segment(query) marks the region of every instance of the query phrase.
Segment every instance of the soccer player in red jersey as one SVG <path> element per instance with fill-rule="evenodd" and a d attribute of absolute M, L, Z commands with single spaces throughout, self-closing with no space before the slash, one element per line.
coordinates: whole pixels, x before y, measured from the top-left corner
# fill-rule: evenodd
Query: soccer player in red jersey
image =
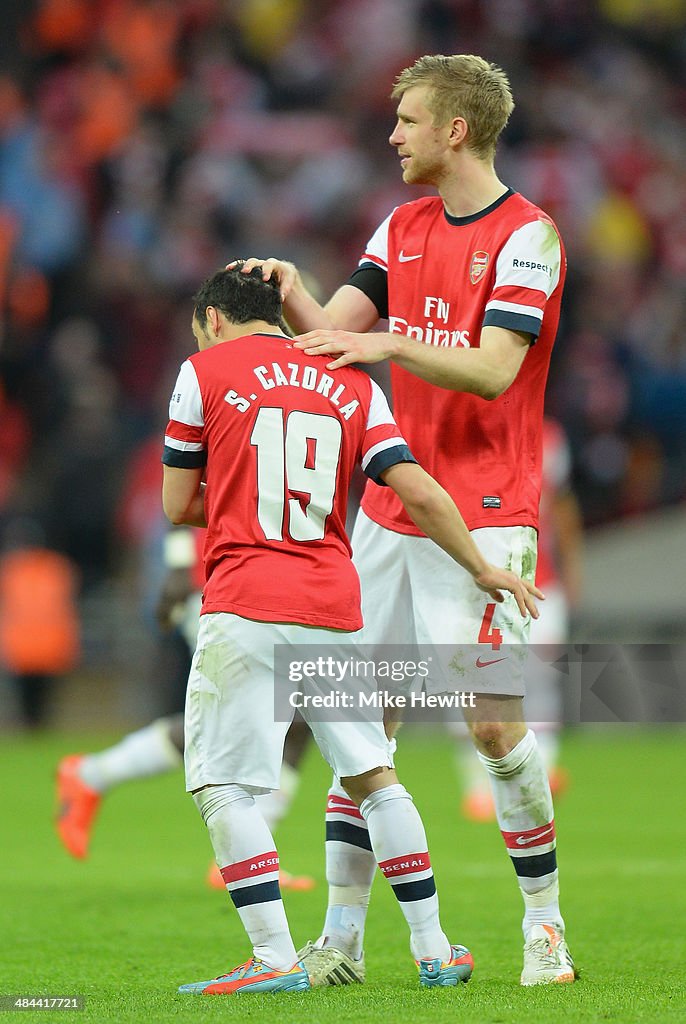
<path fill-rule="evenodd" d="M 352 277 L 322 308 L 309 293 L 294 265 L 274 259 L 245 261 L 245 272 L 261 265 L 265 276 L 278 275 L 288 323 L 303 335 L 294 344 L 308 354 L 329 356 L 328 369 L 390 360 L 394 416 L 418 460 L 458 502 L 468 526 L 489 558 L 533 580 L 536 563 L 536 535 L 541 476 L 541 439 L 544 391 L 558 321 L 565 270 L 564 246 L 550 217 L 498 179 L 494 165 L 496 144 L 514 106 L 508 79 L 501 69 L 474 55 L 422 56 L 398 76 L 392 94 L 398 101 L 397 122 L 388 141 L 397 150 L 405 183 L 434 186 L 439 194 L 397 206 L 374 233 Z M 559 907 L 552 799 L 534 735 L 523 720 L 520 644 L 527 641 L 527 629 L 510 601 L 498 605 L 456 583 L 441 552 L 427 542 L 393 494 L 371 481 L 367 485 L 352 541 L 363 590 L 364 642 L 395 641 L 456 645 L 462 686 L 479 693 L 474 711 L 466 709 L 471 734 L 490 777 L 498 820 L 524 898 L 524 985 L 575 980 Z M 318 958 L 322 984 L 338 948 L 358 959 L 373 865 L 339 841 L 327 852 L 330 904 L 322 934 L 311 953 Z M 380 319 L 389 321 L 386 332 L 370 332 Z"/>
<path fill-rule="evenodd" d="M 497 603 L 512 591 L 522 617 L 537 612 L 531 595 L 541 593 L 510 571 L 494 568 L 480 553 L 451 498 L 414 460 L 376 383 L 351 366 L 329 373 L 324 362 L 295 349 L 284 332 L 278 284 L 235 270 L 222 270 L 206 281 L 194 298 L 193 330 L 200 350 L 182 364 L 172 395 L 164 451 L 163 506 L 172 523 L 208 527 L 203 555 L 206 573 L 197 645 L 189 678 L 184 725 L 186 782 L 207 826 L 224 881 L 254 947 L 251 960 L 218 978 L 182 986 L 180 991 L 213 994 L 309 989 L 308 973 L 296 956 L 279 890 L 279 860 L 272 835 L 254 800 L 255 793 L 278 788 L 284 739 L 289 723 L 275 716 L 274 644 L 341 644 L 362 625 L 359 582 L 344 527 L 351 474 L 358 461 L 369 478 L 396 491 L 414 522 L 448 552 Z M 473 962 L 468 949 L 450 944 L 440 926 L 437 897 L 423 825 L 407 791 L 398 781 L 380 713 L 362 720 L 321 721 L 302 710 L 324 755 L 345 788 L 336 801 L 336 815 L 345 818 L 348 832 L 362 831 L 379 866 L 389 879 L 410 928 L 412 950 L 423 986 L 452 986 L 469 979 Z M 359 690 L 376 695 L 375 680 L 359 679 Z M 341 963 L 339 981 L 352 976 Z"/>
<path fill-rule="evenodd" d="M 571 449 L 561 424 L 547 416 L 543 423 L 543 455 L 536 572 L 536 584 L 547 596 L 541 615 L 532 622 L 529 639 L 531 655 L 527 662 L 525 714 L 536 734 L 539 750 L 546 769 L 554 798 L 560 795 L 567 789 L 568 780 L 566 770 L 558 765 L 560 731 L 563 719 L 563 672 L 558 672 L 554 664 L 562 652 L 558 648 L 569 641 L 571 616 L 581 597 L 584 555 L 583 522 L 580 507 L 571 483 Z M 455 723 L 453 730 L 459 740 L 458 754 L 464 790 L 462 812 L 470 821 L 495 821 L 495 810 L 488 777 L 467 739 L 464 723 Z"/>

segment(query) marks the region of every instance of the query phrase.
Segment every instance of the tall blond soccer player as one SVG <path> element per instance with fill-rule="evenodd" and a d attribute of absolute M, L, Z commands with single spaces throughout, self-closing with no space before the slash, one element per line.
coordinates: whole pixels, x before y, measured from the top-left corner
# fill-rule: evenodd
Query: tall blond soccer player
<path fill-rule="evenodd" d="M 372 235 L 352 276 L 322 308 L 308 292 L 295 265 L 275 259 L 246 261 L 246 273 L 261 264 L 265 276 L 278 275 L 287 321 L 301 336 L 295 343 L 308 354 L 329 356 L 328 368 L 390 360 L 394 417 L 419 461 L 458 502 L 472 535 L 490 559 L 534 580 L 541 473 L 541 442 L 544 390 L 558 321 L 566 265 L 562 241 L 550 217 L 499 179 L 494 166 L 496 143 L 514 107 L 509 81 L 501 69 L 476 55 L 423 56 L 398 76 L 391 95 L 398 101 L 397 122 L 390 137 L 406 184 L 434 186 L 439 195 L 409 202 L 394 209 Z M 498 605 L 470 591 L 468 576 L 456 582 L 447 559 L 412 523 L 391 491 L 368 482 L 352 541 L 363 592 L 364 642 L 446 644 L 462 652 L 460 687 L 479 693 L 467 723 L 480 758 L 489 774 L 498 822 L 524 900 L 522 985 L 573 982 L 575 973 L 560 909 L 553 808 L 549 785 L 533 732 L 525 725 L 516 646 L 527 642 L 527 628 L 510 600 Z M 340 811 L 341 790 L 336 779 L 330 793 L 327 833 L 328 910 L 320 938 L 304 950 L 310 975 L 318 984 L 332 984 L 341 963 L 363 981 L 362 937 L 374 865 L 363 827 L 351 828 Z M 385 318 L 388 331 L 368 333 Z"/>

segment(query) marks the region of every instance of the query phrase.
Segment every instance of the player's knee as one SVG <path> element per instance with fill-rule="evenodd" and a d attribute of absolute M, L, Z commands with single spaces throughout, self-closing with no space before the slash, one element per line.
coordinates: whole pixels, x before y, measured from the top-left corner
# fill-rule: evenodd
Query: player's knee
<path fill-rule="evenodd" d="M 352 800 L 359 806 L 369 795 L 377 790 L 396 784 L 398 780 L 394 769 L 382 766 L 360 775 L 342 778 L 340 782 Z"/>
<path fill-rule="evenodd" d="M 522 723 L 494 722 L 472 722 L 469 727 L 473 741 L 478 750 L 487 757 L 496 759 L 506 756 L 522 738 L 526 732 L 526 728 Z"/>
<path fill-rule="evenodd" d="M 210 819 L 229 805 L 242 802 L 249 804 L 254 803 L 254 798 L 250 792 L 238 784 L 226 784 L 222 785 L 209 785 L 192 793 L 194 801 L 206 825 L 209 825 Z"/>

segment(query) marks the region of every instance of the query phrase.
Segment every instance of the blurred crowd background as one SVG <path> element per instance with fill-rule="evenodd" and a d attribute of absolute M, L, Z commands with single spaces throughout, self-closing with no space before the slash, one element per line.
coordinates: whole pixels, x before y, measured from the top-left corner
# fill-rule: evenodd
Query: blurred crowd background
<path fill-rule="evenodd" d="M 553 215 L 567 243 L 569 271 L 563 317 L 551 371 L 547 409 L 566 429 L 573 455 L 573 481 L 588 529 L 684 505 L 686 485 L 686 0 L 190 0 L 4 0 L 0 60 L 0 537 L 5 554 L 27 545 L 66 557 L 62 595 L 77 604 L 80 640 L 62 660 L 96 676 L 115 672 L 132 682 L 117 710 L 124 719 L 148 712 L 146 677 L 154 674 L 163 690 L 172 676 L 149 639 L 161 576 L 160 450 L 169 394 L 180 363 L 192 348 L 190 295 L 206 275 L 235 256 L 274 255 L 295 260 L 325 298 L 349 276 L 370 233 L 393 206 L 420 194 L 404 185 L 388 137 L 395 121 L 390 89 L 394 75 L 424 52 L 475 52 L 503 66 L 511 80 L 517 106 L 496 157 L 500 177 Z"/>

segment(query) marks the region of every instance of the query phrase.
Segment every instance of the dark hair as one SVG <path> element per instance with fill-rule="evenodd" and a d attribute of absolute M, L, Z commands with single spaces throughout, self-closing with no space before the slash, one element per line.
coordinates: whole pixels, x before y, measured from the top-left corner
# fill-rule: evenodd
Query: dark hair
<path fill-rule="evenodd" d="M 233 324 L 242 324 L 254 320 L 259 320 L 284 329 L 279 284 L 274 275 L 266 282 L 262 278 L 262 268 L 257 267 L 247 274 L 242 273 L 240 261 L 234 268 L 218 270 L 202 284 L 193 298 L 195 316 L 201 328 L 205 327 L 207 320 L 206 311 L 209 306 L 217 307 Z"/>

